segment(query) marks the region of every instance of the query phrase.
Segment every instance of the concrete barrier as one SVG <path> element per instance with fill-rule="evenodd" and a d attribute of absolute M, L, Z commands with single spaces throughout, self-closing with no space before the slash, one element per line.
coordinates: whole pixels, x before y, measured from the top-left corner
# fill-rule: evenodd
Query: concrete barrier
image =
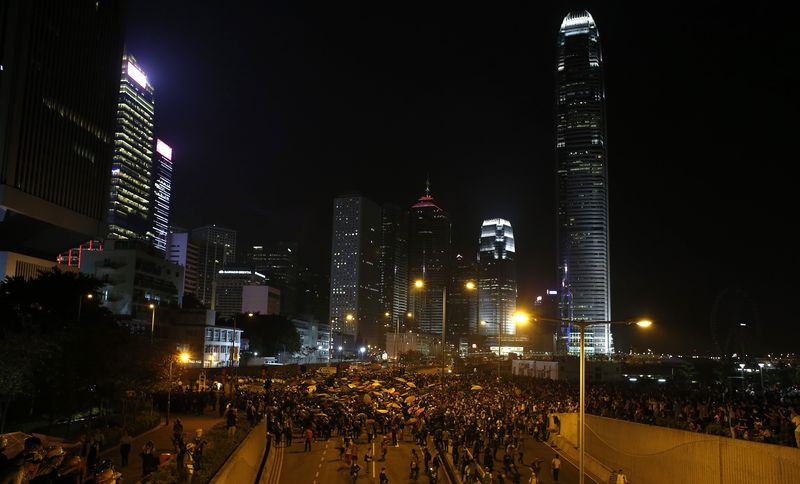
<path fill-rule="evenodd" d="M 600 464 L 609 468 L 622 468 L 631 483 L 663 484 L 681 482 L 712 484 L 747 484 L 755 482 L 762 484 L 800 483 L 800 449 L 733 439 L 724 437 L 666 428 L 595 416 L 587 414 L 585 438 L 587 453 Z M 578 432 L 578 414 L 559 414 L 561 425 L 560 438 L 566 441 L 562 446 L 576 445 Z"/>
<path fill-rule="evenodd" d="M 256 483 L 256 478 L 263 466 L 265 453 L 267 447 L 266 432 L 266 419 L 262 419 L 260 423 L 256 426 L 240 444 L 210 481 L 211 484 L 236 483 Z"/>

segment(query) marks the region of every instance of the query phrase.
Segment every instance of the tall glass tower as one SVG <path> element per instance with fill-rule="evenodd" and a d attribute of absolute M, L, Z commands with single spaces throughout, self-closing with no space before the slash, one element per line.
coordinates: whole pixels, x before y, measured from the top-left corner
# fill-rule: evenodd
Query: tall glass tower
<path fill-rule="evenodd" d="M 514 258 L 515 254 L 515 246 L 513 230 L 509 221 L 499 218 L 483 221 L 481 229 L 479 259 L 479 282 L 478 289 L 480 320 L 486 323 L 477 325 L 480 334 L 495 336 L 499 334 L 508 335 L 516 335 L 516 328 L 512 318 L 516 308 L 517 290 Z"/>
<path fill-rule="evenodd" d="M 153 183 L 151 229 L 147 236 L 152 238 L 154 247 L 158 250 L 166 252 L 169 229 L 170 204 L 172 179 L 172 148 L 161 140 L 156 139 L 156 162 L 154 166 L 154 172 Z"/>
<path fill-rule="evenodd" d="M 601 49 L 598 30 L 593 18 L 587 11 L 571 12 L 563 19 L 558 36 L 556 83 L 556 143 L 557 165 L 558 258 L 561 293 L 560 310 L 562 320 L 606 321 L 611 320 L 609 253 L 608 191 L 605 100 Z M 586 350 L 588 354 L 607 354 L 613 352 L 613 342 L 609 324 L 589 326 L 586 331 Z M 571 352 L 579 351 L 578 328 L 564 326 L 561 336 L 561 349 Z"/>
<path fill-rule="evenodd" d="M 111 183 L 108 224 L 108 237 L 124 239 L 145 239 L 150 228 L 152 206 L 151 202 L 152 192 L 154 147 L 154 90 L 146 75 L 132 56 L 126 53 L 123 57 L 122 66 L 122 76 L 118 101 L 117 126 L 114 141 L 114 152 L 111 171 Z"/>

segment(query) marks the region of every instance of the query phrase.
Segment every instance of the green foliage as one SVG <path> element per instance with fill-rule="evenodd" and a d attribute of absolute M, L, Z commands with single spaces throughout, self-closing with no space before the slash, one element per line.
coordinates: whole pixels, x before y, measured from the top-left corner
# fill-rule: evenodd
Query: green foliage
<path fill-rule="evenodd" d="M 301 347 L 301 339 L 292 322 L 283 316 L 275 315 L 261 315 L 257 314 L 251 317 L 244 315 L 237 315 L 237 327 L 244 331 L 244 337 L 249 339 L 251 352 L 257 352 L 261 355 L 275 355 L 282 351 L 293 352 L 299 351 Z"/>
<path fill-rule="evenodd" d="M 117 401 L 127 389 L 147 390 L 159 376 L 155 368 L 166 351 L 157 345 L 151 345 L 148 336 L 131 334 L 129 330 L 119 325 L 112 314 L 98 304 L 101 282 L 86 275 L 54 269 L 30 281 L 19 278 L 7 279 L 0 284 L 0 397 L 8 399 L 26 395 L 32 397 L 34 416 L 48 415 L 51 420 L 69 416 L 108 400 Z"/>
<path fill-rule="evenodd" d="M 212 427 L 204 436 L 207 442 L 203 455 L 202 468 L 193 475 L 191 483 L 196 484 L 204 484 L 209 482 L 236 448 L 247 436 L 251 430 L 248 425 L 238 425 L 236 430 L 235 441 L 228 437 L 225 423 L 221 422 Z M 159 467 L 158 471 L 152 474 L 150 482 L 157 483 L 178 483 L 177 463 L 174 454 L 172 459 Z"/>

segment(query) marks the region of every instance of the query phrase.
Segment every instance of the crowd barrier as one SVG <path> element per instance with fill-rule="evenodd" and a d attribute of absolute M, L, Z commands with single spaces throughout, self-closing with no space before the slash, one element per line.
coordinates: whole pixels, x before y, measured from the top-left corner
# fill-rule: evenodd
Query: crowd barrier
<path fill-rule="evenodd" d="M 800 482 L 800 449 L 783 446 L 753 442 L 712 435 L 647 425 L 586 414 L 586 427 L 585 434 L 586 452 L 591 458 L 586 460 L 587 470 L 599 475 L 599 471 L 622 468 L 631 483 L 663 484 L 688 482 L 710 484 L 779 484 Z M 568 445 L 577 446 L 578 436 L 578 413 L 558 414 L 560 421 L 560 435 L 561 447 Z"/>

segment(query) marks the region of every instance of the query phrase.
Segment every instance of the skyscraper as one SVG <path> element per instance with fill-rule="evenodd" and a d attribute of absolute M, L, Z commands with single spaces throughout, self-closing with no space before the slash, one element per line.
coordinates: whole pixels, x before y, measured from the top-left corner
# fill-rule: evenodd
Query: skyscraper
<path fill-rule="evenodd" d="M 611 319 L 609 257 L 608 193 L 605 100 L 602 66 L 603 63 L 598 30 L 593 18 L 587 11 L 569 13 L 561 24 L 557 44 L 556 120 L 558 257 L 562 320 L 607 321 Z M 610 325 L 597 325 L 586 328 L 586 351 L 590 354 L 606 354 L 614 351 Z M 565 326 L 562 335 L 571 353 L 579 350 L 578 333 Z"/>
<path fill-rule="evenodd" d="M 407 311 L 408 301 L 408 247 L 409 215 L 408 211 L 392 204 L 382 206 L 382 229 L 380 255 L 381 259 L 380 265 L 381 305 L 384 313 L 390 313 L 385 319 L 385 323 L 392 331 L 398 322 L 403 320 Z"/>
<path fill-rule="evenodd" d="M 499 218 L 486 220 L 482 223 L 479 252 L 479 281 L 478 288 L 480 303 L 480 320 L 486 323 L 479 326 L 479 333 L 486 335 L 516 335 L 516 327 L 513 321 L 513 314 L 516 308 L 517 290 L 515 260 L 515 244 L 513 230 L 509 221 Z"/>
<path fill-rule="evenodd" d="M 198 286 L 196 295 L 204 305 L 212 305 L 216 300 L 213 294 L 216 277 L 221 269 L 236 262 L 236 245 L 237 231 L 214 225 L 210 225 L 192 230 L 191 235 L 191 241 L 198 246 L 199 251 Z"/>
<path fill-rule="evenodd" d="M 466 257 L 457 253 L 452 273 L 452 281 L 448 290 L 447 317 L 447 333 L 449 342 L 463 340 L 476 330 L 476 311 L 477 295 L 475 290 L 466 288 L 467 282 L 476 282 L 476 266 L 474 257 Z"/>
<path fill-rule="evenodd" d="M 130 54 L 126 53 L 122 59 L 122 76 L 119 93 L 115 147 L 111 170 L 111 186 L 108 210 L 108 237 L 123 239 L 145 239 L 151 227 L 152 216 L 154 139 L 153 133 L 155 105 L 154 90 L 145 73 Z M 165 236 L 162 240 L 162 251 L 165 245 Z"/>
<path fill-rule="evenodd" d="M 430 183 L 426 184 L 426 193 L 411 207 L 411 229 L 409 245 L 409 306 L 413 315 L 415 325 L 421 332 L 441 335 L 443 318 L 443 290 L 450 281 L 451 224 L 448 214 L 437 205 L 430 192 Z M 416 280 L 422 280 L 425 285 L 421 288 L 413 287 Z"/>
<path fill-rule="evenodd" d="M 360 195 L 343 195 L 334 199 L 331 258 L 330 313 L 334 342 L 334 346 L 342 345 L 345 351 L 354 351 L 356 339 L 373 344 L 380 344 L 383 332 L 382 321 L 383 317 L 380 306 L 380 273 L 379 268 L 381 225 L 381 211 L 378 205 Z"/>
<path fill-rule="evenodd" d="M 6 0 L 0 6 L 0 252 L 24 254 L 39 259 L 49 267 L 54 267 L 57 255 L 90 240 L 103 238 L 105 230 L 108 183 L 114 139 L 116 102 L 119 91 L 119 61 L 122 56 L 122 9 L 119 1 L 74 0 L 69 2 L 49 1 Z"/>
<path fill-rule="evenodd" d="M 199 300 L 198 293 L 198 281 L 199 249 L 197 245 L 191 242 L 188 231 L 173 227 L 168 235 L 167 242 L 166 259 L 184 268 L 184 294 L 191 294 Z"/>
<path fill-rule="evenodd" d="M 253 245 L 247 251 L 247 264 L 253 269 L 265 275 L 267 284 L 281 290 L 281 314 L 295 315 L 297 310 L 297 258 L 298 246 L 297 242 L 277 241 L 262 245 Z"/>
<path fill-rule="evenodd" d="M 151 227 L 149 234 L 154 246 L 157 250 L 166 251 L 169 226 L 172 177 L 172 148 L 161 140 L 157 138 L 154 168 L 152 201 L 153 205 Z"/>

